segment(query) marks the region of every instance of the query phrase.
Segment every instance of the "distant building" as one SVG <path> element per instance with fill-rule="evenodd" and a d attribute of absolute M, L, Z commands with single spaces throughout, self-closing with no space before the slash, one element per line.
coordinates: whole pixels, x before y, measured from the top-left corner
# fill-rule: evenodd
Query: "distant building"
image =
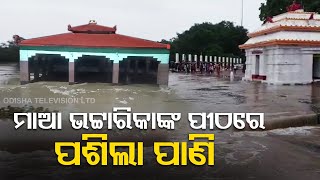
<path fill-rule="evenodd" d="M 168 85 L 169 59 L 169 45 L 123 35 L 117 34 L 117 28 L 98 25 L 95 21 L 91 21 L 87 24 L 75 27 L 68 26 L 69 33 L 60 34 L 20 41 L 20 58 L 21 84 L 38 81 L 68 81 L 70 84 L 84 82 L 92 82 L 111 83 L 115 84 L 122 83 L 137 83 Z"/>
<path fill-rule="evenodd" d="M 289 12 L 268 18 L 261 28 L 254 32 L 249 34 L 250 39 L 244 44 L 239 47 L 246 50 L 246 71 L 244 80 L 253 81 L 259 81 L 270 84 L 309 84 L 320 80 L 320 14 L 313 12 L 305 12 L 301 7 L 295 3 L 287 8 Z"/>

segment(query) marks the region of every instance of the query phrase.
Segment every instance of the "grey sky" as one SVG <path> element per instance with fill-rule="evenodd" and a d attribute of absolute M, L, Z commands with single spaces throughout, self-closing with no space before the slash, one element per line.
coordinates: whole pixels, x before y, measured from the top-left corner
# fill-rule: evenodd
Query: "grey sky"
<path fill-rule="evenodd" d="M 1 3 L 0 10 L 1 29 L 0 32 L 0 42 L 6 41 L 11 39 L 12 35 L 17 34 L 26 38 L 30 38 L 67 32 L 67 24 L 74 26 L 88 23 L 90 19 L 94 19 L 101 25 L 112 26 L 117 25 L 118 29 L 117 33 L 129 35 L 143 38 L 153 40 L 169 39 L 189 28 L 195 23 L 210 22 L 217 23 L 223 20 L 228 20 L 240 25 L 241 19 L 241 0 L 7 0 Z M 261 25 L 259 18 L 259 10 L 260 4 L 266 0 L 245 0 L 244 26 L 251 31 L 257 28 Z"/>

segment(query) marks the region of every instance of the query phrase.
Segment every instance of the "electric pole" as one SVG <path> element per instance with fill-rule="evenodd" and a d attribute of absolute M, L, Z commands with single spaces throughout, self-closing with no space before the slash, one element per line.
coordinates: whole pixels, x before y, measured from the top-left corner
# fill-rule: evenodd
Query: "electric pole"
<path fill-rule="evenodd" d="M 241 4 L 242 2 L 241 7 L 241 26 L 243 26 L 244 10 L 244 0 L 240 0 L 242 1 Z"/>

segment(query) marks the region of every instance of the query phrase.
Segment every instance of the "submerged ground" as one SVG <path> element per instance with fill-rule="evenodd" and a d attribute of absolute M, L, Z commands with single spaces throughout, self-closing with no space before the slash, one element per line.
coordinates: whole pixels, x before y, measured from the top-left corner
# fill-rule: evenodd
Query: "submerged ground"
<path fill-rule="evenodd" d="M 226 131 L 209 131 L 200 133 L 214 133 L 216 137 L 215 142 L 215 151 L 216 165 L 212 167 L 191 167 L 161 168 L 154 164 L 152 147 L 145 147 L 145 166 L 140 168 L 122 168 L 100 167 L 68 168 L 57 165 L 55 154 L 52 150 L 55 140 L 68 139 L 80 140 L 81 132 L 71 131 L 66 117 L 64 117 L 66 126 L 63 132 L 42 132 L 38 131 L 14 130 L 13 120 L 0 119 L 0 179 L 70 179 L 76 176 L 80 179 L 114 179 L 131 178 L 162 179 L 178 178 L 193 179 L 320 179 L 320 126 L 313 126 L 279 129 L 258 132 Z M 20 86 L 18 71 L 16 65 L 1 65 L 0 70 L 0 107 L 8 106 L 4 99 L 10 97 L 35 98 L 80 97 L 96 99 L 94 104 L 28 104 L 37 107 L 43 107 L 63 112 L 66 116 L 70 112 L 110 112 L 113 107 L 132 107 L 133 112 L 180 112 L 185 115 L 190 112 L 266 112 L 266 121 L 274 121 L 280 118 L 311 114 L 320 111 L 320 86 L 272 86 L 263 84 L 244 82 L 237 78 L 233 81 L 226 77 L 220 78 L 198 75 L 170 74 L 169 88 L 161 88 L 147 85 L 113 86 L 106 84 L 79 84 L 70 86 L 66 83 L 50 82 L 41 82 Z M 150 141 L 157 140 L 186 141 L 188 134 L 197 132 L 190 129 L 185 116 L 179 123 L 175 131 L 169 132 L 162 131 L 141 133 L 136 131 L 126 132 L 103 131 L 115 139 L 130 139 Z M 11 106 L 23 106 L 14 102 Z M 291 126 L 296 126 L 294 121 Z"/>

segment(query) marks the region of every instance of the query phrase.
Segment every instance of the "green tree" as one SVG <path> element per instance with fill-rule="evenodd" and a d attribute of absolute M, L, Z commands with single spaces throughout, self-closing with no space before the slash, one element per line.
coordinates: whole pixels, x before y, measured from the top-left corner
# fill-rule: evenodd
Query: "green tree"
<path fill-rule="evenodd" d="M 287 12 L 287 7 L 293 3 L 293 0 L 267 0 L 266 3 L 262 3 L 260 9 L 260 16 L 259 16 L 261 21 L 265 21 L 268 17 L 270 17 L 281 14 Z M 296 2 L 301 4 L 304 8 L 305 11 L 316 12 L 320 12 L 320 0 L 297 0 Z"/>
<path fill-rule="evenodd" d="M 14 40 L 10 41 L 5 42 L 7 43 L 1 43 L 0 46 L 0 63 L 15 62 L 19 62 L 19 47 L 16 41 Z M 23 40 L 23 38 L 20 39 Z"/>
<path fill-rule="evenodd" d="M 171 54 L 177 53 L 194 54 L 202 54 L 216 56 L 242 56 L 243 54 L 238 46 L 244 43 L 248 40 L 247 33 L 249 31 L 241 26 L 236 26 L 231 22 L 223 21 L 217 24 L 214 24 L 207 22 L 200 24 L 196 24 L 189 29 L 182 33 L 177 35 L 177 36 L 169 41 L 171 45 Z"/>

